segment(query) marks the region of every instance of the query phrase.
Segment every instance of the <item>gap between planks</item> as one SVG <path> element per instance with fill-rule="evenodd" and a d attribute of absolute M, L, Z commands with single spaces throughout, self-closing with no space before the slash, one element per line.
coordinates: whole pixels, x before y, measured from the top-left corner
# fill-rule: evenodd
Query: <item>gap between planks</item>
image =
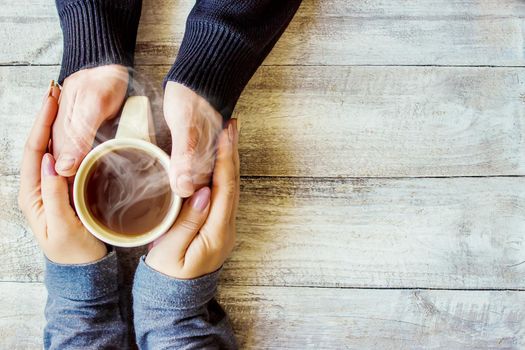
<path fill-rule="evenodd" d="M 485 65 L 439 64 L 266 64 L 262 63 L 260 67 L 429 67 L 452 68 L 525 68 L 525 65 L 491 65 L 489 64 Z M 60 67 L 60 64 L 50 64 L 42 63 L 44 64 L 24 62 L 9 62 L 7 63 L 0 63 L 0 67 Z M 170 66 L 169 64 L 161 63 L 155 63 L 151 64 L 141 63 L 134 67 L 155 67 Z"/>
<path fill-rule="evenodd" d="M 389 291 L 387 290 L 398 291 L 445 291 L 456 292 L 454 291 L 471 292 L 525 292 L 525 288 L 473 288 L 469 289 L 461 288 L 417 287 L 371 287 L 349 286 L 319 286 L 297 285 L 282 285 L 260 284 L 249 284 L 220 282 L 219 285 L 223 287 L 251 287 L 278 288 L 316 289 L 328 289 L 351 290 L 382 290 Z M 43 285 L 45 282 L 37 281 L 2 280 L 0 280 L 0 285 L 8 283 Z"/>
<path fill-rule="evenodd" d="M 241 175 L 241 179 L 260 180 L 270 179 L 275 180 L 281 179 L 286 180 L 290 179 L 291 180 L 361 180 L 359 179 L 372 180 L 376 179 L 383 180 L 400 180 L 404 179 L 408 180 L 413 179 L 449 179 L 478 178 L 484 179 L 487 178 L 524 178 L 525 175 L 508 174 L 493 174 L 489 175 L 431 175 L 427 176 L 425 175 L 417 176 L 419 175 L 409 176 L 292 176 L 294 175 L 286 176 L 279 175 L 279 176 L 254 176 L 249 175 L 245 176 Z M 6 174 L 10 176 L 14 174 Z"/>
<path fill-rule="evenodd" d="M 275 176 L 270 175 L 266 176 L 261 176 L 249 175 L 245 176 L 241 175 L 241 179 L 250 180 L 269 180 L 267 179 L 276 180 L 330 180 L 377 180 L 399 180 L 422 179 L 449 179 L 478 178 L 482 179 L 489 178 L 525 178 L 525 175 L 507 174 L 493 174 L 489 175 L 431 175 L 427 176 L 425 175 L 417 176 L 419 175 L 409 176 L 292 176 L 294 175 L 286 176 L 279 175 Z M 5 172 L 1 174 L 4 176 L 19 176 L 19 171 L 14 172 Z"/>

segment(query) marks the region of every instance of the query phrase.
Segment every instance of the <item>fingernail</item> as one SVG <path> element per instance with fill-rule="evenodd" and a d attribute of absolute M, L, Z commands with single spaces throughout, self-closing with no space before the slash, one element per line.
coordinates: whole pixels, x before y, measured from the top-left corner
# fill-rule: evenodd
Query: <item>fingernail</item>
<path fill-rule="evenodd" d="M 48 98 L 50 95 L 51 97 L 53 93 L 53 89 L 55 86 L 55 82 L 56 81 L 52 80 L 51 79 L 48 93 Z"/>
<path fill-rule="evenodd" d="M 195 193 L 194 194 L 191 198 L 191 199 L 190 203 L 192 207 L 193 208 L 199 212 L 203 212 L 206 208 L 208 205 L 210 198 L 210 189 L 207 187 L 203 187 Z"/>
<path fill-rule="evenodd" d="M 177 179 L 177 188 L 182 191 L 185 192 L 189 193 L 193 192 L 193 183 L 191 177 L 187 175 L 180 175 Z"/>
<path fill-rule="evenodd" d="M 58 100 L 60 95 L 60 88 L 53 80 L 53 87 L 51 89 L 51 93 L 50 95 L 54 97 L 54 98 Z"/>
<path fill-rule="evenodd" d="M 75 160 L 76 159 L 65 156 L 60 156 L 56 166 L 57 166 L 57 170 L 62 171 L 67 171 L 71 169 L 74 165 L 75 164 Z"/>
<path fill-rule="evenodd" d="M 234 138 L 233 123 L 231 120 L 228 124 L 228 133 L 229 141 L 232 142 L 233 142 Z"/>
<path fill-rule="evenodd" d="M 52 96 L 52 93 L 54 84 L 54 80 L 51 80 L 48 88 L 46 92 L 43 97 L 42 103 L 43 105 L 46 101 L 48 97 Z"/>
<path fill-rule="evenodd" d="M 51 154 L 45 154 L 44 157 L 43 166 L 42 171 L 44 176 L 57 176 L 57 174 L 55 170 L 53 162 L 53 158 Z"/>

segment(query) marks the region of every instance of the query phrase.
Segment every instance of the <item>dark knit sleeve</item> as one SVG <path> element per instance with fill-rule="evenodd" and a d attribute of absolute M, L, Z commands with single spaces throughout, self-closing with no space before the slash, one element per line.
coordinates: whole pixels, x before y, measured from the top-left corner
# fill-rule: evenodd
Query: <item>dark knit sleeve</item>
<path fill-rule="evenodd" d="M 133 66 L 134 51 L 137 32 L 141 11 L 142 0 L 55 0 L 63 34 L 63 53 L 62 64 L 59 79 L 59 83 L 73 73 L 81 69 L 111 64 L 120 64 L 128 67 Z"/>
<path fill-rule="evenodd" d="M 301 0 L 247 0 L 239 1 L 217 0 L 198 0 L 187 19 L 185 34 L 175 62 L 166 77 L 166 81 L 175 81 L 190 88 L 208 100 L 217 111 L 226 119 L 230 117 L 241 92 L 283 32 L 299 7 Z"/>

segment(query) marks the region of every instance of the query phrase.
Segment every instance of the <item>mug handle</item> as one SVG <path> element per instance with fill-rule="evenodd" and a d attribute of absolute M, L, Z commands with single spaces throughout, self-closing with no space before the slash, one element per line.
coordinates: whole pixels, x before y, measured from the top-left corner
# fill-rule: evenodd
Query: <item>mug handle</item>
<path fill-rule="evenodd" d="M 155 134 L 153 131 L 153 123 L 151 107 L 148 97 L 144 96 L 132 96 L 127 98 L 127 99 L 122 110 L 115 138 L 118 139 L 127 138 L 140 139 L 155 144 Z"/>

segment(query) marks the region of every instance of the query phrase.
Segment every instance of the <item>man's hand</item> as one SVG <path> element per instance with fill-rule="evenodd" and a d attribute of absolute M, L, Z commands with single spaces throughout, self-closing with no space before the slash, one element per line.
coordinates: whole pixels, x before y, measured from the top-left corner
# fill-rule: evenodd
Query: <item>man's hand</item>
<path fill-rule="evenodd" d="M 103 122 L 116 116 L 122 106 L 127 91 L 128 81 L 128 72 L 126 67 L 118 65 L 108 65 L 78 71 L 64 80 L 57 118 L 53 126 L 52 135 L 53 155 L 57 160 L 55 168 L 58 174 L 62 176 L 74 176 L 82 160 L 91 148 L 98 129 Z"/>
<path fill-rule="evenodd" d="M 154 269 L 171 277 L 183 279 L 193 279 L 215 271 L 220 268 L 234 247 L 235 239 L 235 224 L 239 195 L 239 158 L 237 145 L 238 139 L 236 120 L 232 119 L 229 123 L 228 128 L 221 133 L 218 139 L 217 159 L 213 173 L 213 181 L 212 188 L 204 187 L 197 191 L 190 199 L 186 200 L 180 214 L 172 228 L 163 236 L 154 242 L 146 258 L 146 263 Z"/>
<path fill-rule="evenodd" d="M 18 201 L 19 206 L 26 218 L 38 242 L 48 259 L 56 263 L 67 264 L 76 264 L 89 263 L 100 259 L 107 254 L 106 246 L 87 231 L 79 220 L 69 202 L 67 180 L 55 173 L 55 162 L 53 156 L 47 152 L 51 131 L 51 126 L 57 114 L 60 91 L 58 87 L 52 86 L 44 99 L 44 103 L 27 140 L 23 157 L 20 177 L 21 181 Z"/>
<path fill-rule="evenodd" d="M 178 83 L 168 82 L 166 86 L 164 97 L 164 115 L 172 136 L 172 144 L 170 178 L 171 187 L 176 194 L 182 197 L 190 197 L 197 189 L 208 185 L 215 160 L 215 151 L 216 139 L 222 128 L 222 116 L 202 97 L 190 89 Z"/>

